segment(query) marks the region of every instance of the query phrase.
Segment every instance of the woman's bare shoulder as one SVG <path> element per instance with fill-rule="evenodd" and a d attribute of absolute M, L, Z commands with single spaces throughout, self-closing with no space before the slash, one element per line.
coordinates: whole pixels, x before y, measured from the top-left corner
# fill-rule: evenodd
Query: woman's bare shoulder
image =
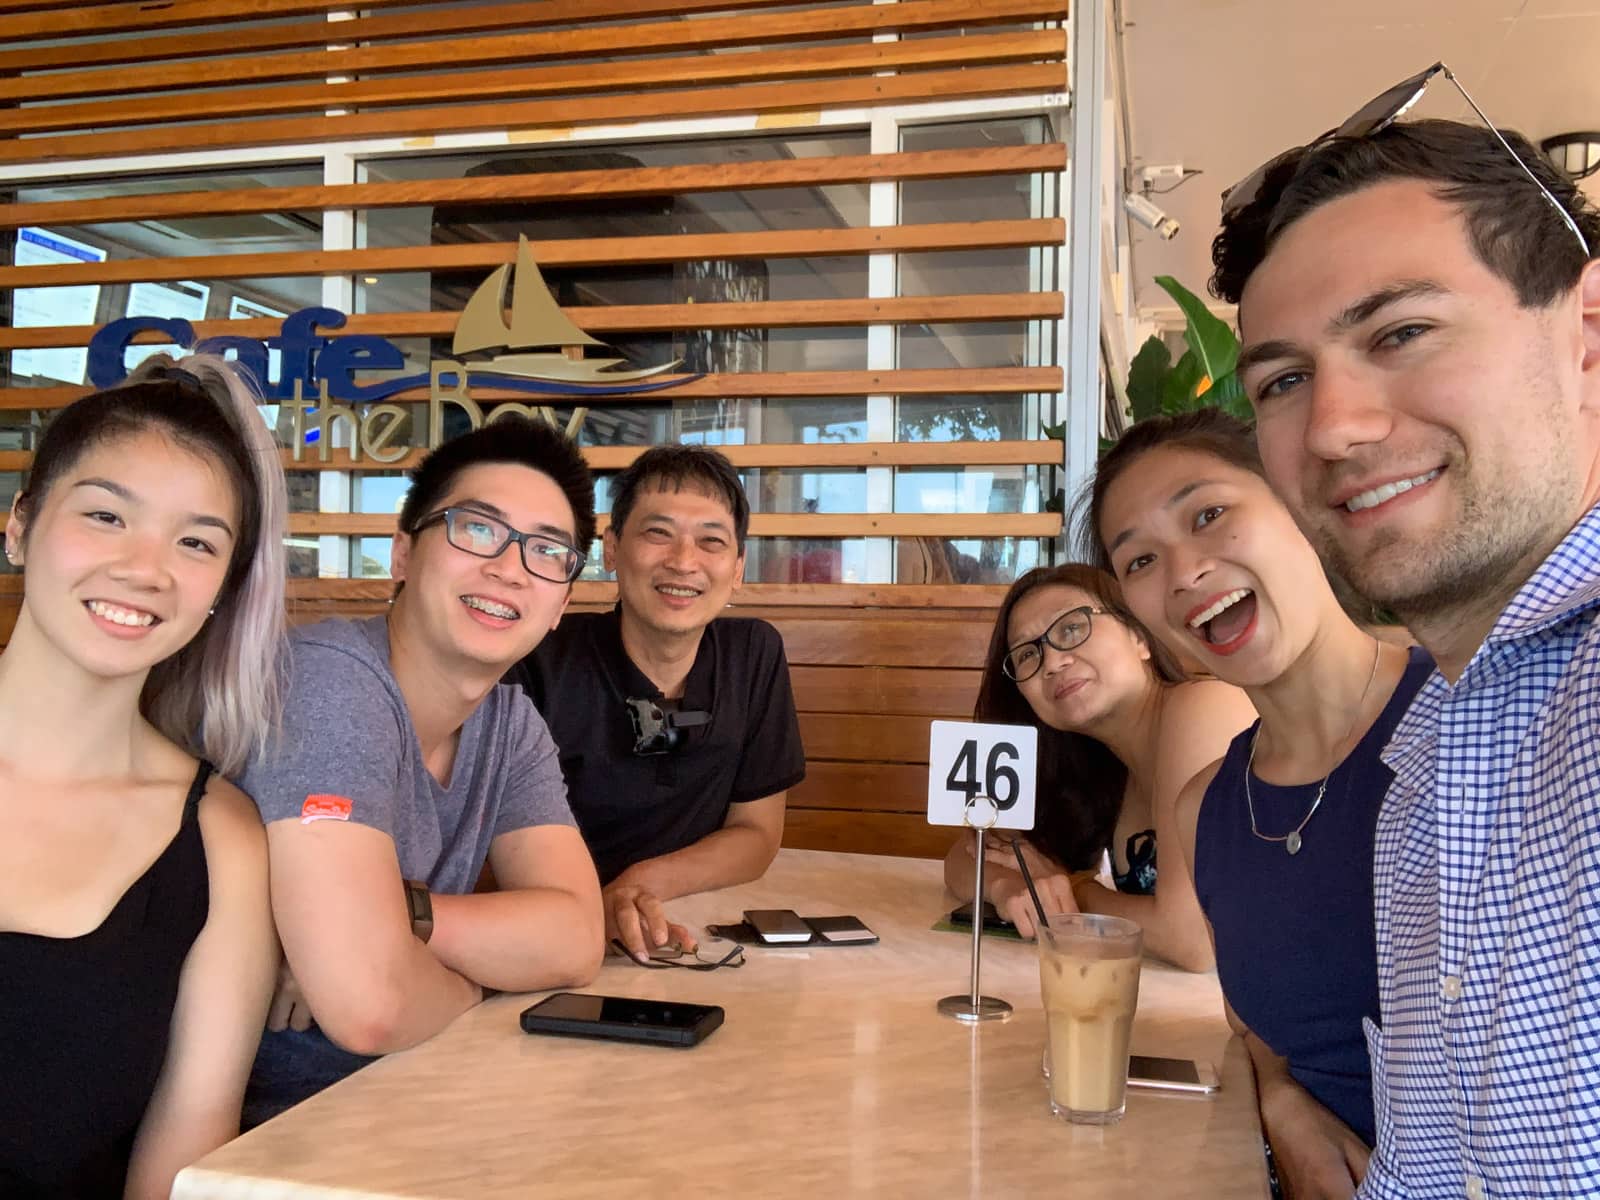
<path fill-rule="evenodd" d="M 1255 718 L 1255 711 L 1248 697 L 1242 689 L 1218 679 L 1207 677 L 1187 680 L 1172 686 L 1163 713 L 1163 721 L 1178 719 L 1188 723 L 1197 719 L 1234 725 L 1236 732 Z"/>

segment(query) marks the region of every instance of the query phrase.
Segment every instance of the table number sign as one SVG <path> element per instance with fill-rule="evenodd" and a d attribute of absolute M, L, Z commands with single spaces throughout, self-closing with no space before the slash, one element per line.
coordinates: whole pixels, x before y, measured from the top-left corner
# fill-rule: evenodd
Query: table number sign
<path fill-rule="evenodd" d="M 934 825 L 967 826 L 967 805 L 976 797 L 989 797 L 996 812 L 991 828 L 1029 830 L 1034 826 L 1038 730 L 1031 726 L 949 721 L 931 722 L 928 785 L 928 822 Z"/>

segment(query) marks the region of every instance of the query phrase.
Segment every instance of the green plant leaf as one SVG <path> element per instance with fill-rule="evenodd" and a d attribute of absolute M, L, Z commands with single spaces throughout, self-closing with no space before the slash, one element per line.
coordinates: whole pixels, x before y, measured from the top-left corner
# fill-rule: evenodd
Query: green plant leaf
<path fill-rule="evenodd" d="M 1187 325 L 1185 336 L 1189 348 L 1198 357 L 1202 375 L 1216 381 L 1234 373 L 1238 359 L 1239 342 L 1232 329 L 1208 310 L 1203 302 L 1171 276 L 1157 276 L 1155 282 L 1171 295 L 1185 315 Z"/>
<path fill-rule="evenodd" d="M 1048 440 L 1063 440 L 1068 424 L 1064 421 L 1055 425 L 1041 424 L 1041 436 Z"/>
<path fill-rule="evenodd" d="M 1254 412 L 1236 372 L 1225 376 L 1197 398 L 1199 404 L 1217 407 L 1247 424 L 1254 424 Z"/>
<path fill-rule="evenodd" d="M 1172 366 L 1170 351 L 1158 336 L 1152 335 L 1142 346 L 1131 362 L 1127 384 L 1127 393 L 1130 403 L 1132 419 L 1136 422 L 1162 412 L 1163 386 Z"/>
<path fill-rule="evenodd" d="M 1045 502 L 1044 511 L 1052 513 L 1064 513 L 1066 505 L 1065 489 L 1059 489 Z"/>
<path fill-rule="evenodd" d="M 1195 391 L 1204 375 L 1203 368 L 1197 356 L 1190 349 L 1181 356 L 1163 382 L 1161 412 L 1168 414 L 1188 412 L 1199 406 L 1196 402 Z"/>
<path fill-rule="evenodd" d="M 1099 439 L 1098 457 L 1103 457 L 1116 443 L 1116 439 L 1101 436 Z"/>

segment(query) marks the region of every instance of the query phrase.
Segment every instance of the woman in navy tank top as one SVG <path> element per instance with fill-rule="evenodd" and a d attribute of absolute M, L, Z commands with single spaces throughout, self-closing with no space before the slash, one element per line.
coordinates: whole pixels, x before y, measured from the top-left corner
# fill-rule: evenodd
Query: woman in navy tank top
<path fill-rule="evenodd" d="M 0 1197 L 88 1200 L 167 1197 L 177 1170 L 237 1134 L 242 1093 L 276 975 L 277 949 L 267 892 L 265 835 L 250 799 L 212 772 L 240 771 L 274 720 L 282 623 L 284 484 L 278 454 L 242 376 L 220 358 L 199 355 L 177 368 L 163 355 L 144 363 L 125 385 L 78 400 L 56 416 L 39 443 L 26 489 L 17 495 L 5 535 L 6 558 L 24 571 L 21 607 L 0 668 Z"/>
<path fill-rule="evenodd" d="M 1157 847 L 1173 844 L 1177 794 L 1191 776 L 1218 755 L 1255 714 L 1241 691 L 1216 680 L 1189 680 L 1178 661 L 1145 631 L 1108 573 L 1081 563 L 1028 571 L 1013 584 L 1000 606 L 984 667 L 975 714 L 979 721 L 1033 725 L 1039 732 L 1037 821 L 1015 846 L 1006 841 L 991 849 L 985 873 L 985 894 L 1027 937 L 1033 934 L 1034 910 L 1013 855 L 1020 849 L 1048 911 L 1094 911 L 1133 920 L 1142 927 L 1147 950 L 1187 970 L 1209 970 L 1213 963 L 1211 944 L 1183 857 L 1171 852 L 1157 864 Z M 963 900 L 973 896 L 973 839 L 961 837 L 946 856 L 946 884 Z M 1109 851 L 1114 888 L 1098 883 L 1098 865 Z"/>
<path fill-rule="evenodd" d="M 1314 551 L 1264 480 L 1251 429 L 1216 410 L 1141 421 L 1104 457 L 1093 485 L 1089 517 L 1098 545 L 1123 587 L 1130 605 L 1158 638 L 1246 691 L 1262 717 L 1186 787 L 1178 802 L 1182 847 L 1192 862 L 1196 891 L 1213 934 L 1219 976 L 1234 1027 L 1244 1038 L 1254 1064 L 1262 1121 L 1279 1176 L 1291 1195 L 1352 1196 L 1364 1173 L 1374 1124 L 1365 1024 L 1379 1020 L 1371 864 L 1376 816 L 1392 775 L 1380 757 L 1389 736 L 1433 665 L 1423 654 L 1377 640 L 1346 615 Z"/>

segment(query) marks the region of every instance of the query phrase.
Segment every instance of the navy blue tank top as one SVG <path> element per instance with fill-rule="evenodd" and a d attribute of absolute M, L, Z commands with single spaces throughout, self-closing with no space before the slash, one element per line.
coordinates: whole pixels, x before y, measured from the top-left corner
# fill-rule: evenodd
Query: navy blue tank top
<path fill-rule="evenodd" d="M 131 1146 L 164 1063 L 182 966 L 209 912 L 209 877 L 196 811 L 212 768 L 202 762 L 188 793 L 177 833 L 144 874 L 129 887 L 96 930 L 68 939 L 0 930 L 0 1197 L 92 1200 L 121 1198 Z"/>
<path fill-rule="evenodd" d="M 1258 722 L 1235 738 L 1202 801 L 1197 823 L 1194 873 L 1197 896 L 1213 930 L 1219 979 L 1227 1000 L 1242 1021 L 1276 1053 L 1288 1059 L 1290 1075 L 1370 1146 L 1375 1140 L 1370 1068 L 1362 1026 L 1363 1017 L 1379 1020 L 1372 871 L 1376 818 L 1393 774 L 1378 757 L 1434 664 L 1424 651 L 1413 648 L 1407 668 L 1375 723 L 1328 779 L 1322 804 L 1303 830 L 1301 850 L 1291 857 L 1283 841 L 1267 842 L 1253 834 L 1244 789 L 1246 765 Z M 1281 788 L 1250 778 L 1258 831 L 1279 838 L 1298 826 L 1316 796 L 1317 783 Z"/>

